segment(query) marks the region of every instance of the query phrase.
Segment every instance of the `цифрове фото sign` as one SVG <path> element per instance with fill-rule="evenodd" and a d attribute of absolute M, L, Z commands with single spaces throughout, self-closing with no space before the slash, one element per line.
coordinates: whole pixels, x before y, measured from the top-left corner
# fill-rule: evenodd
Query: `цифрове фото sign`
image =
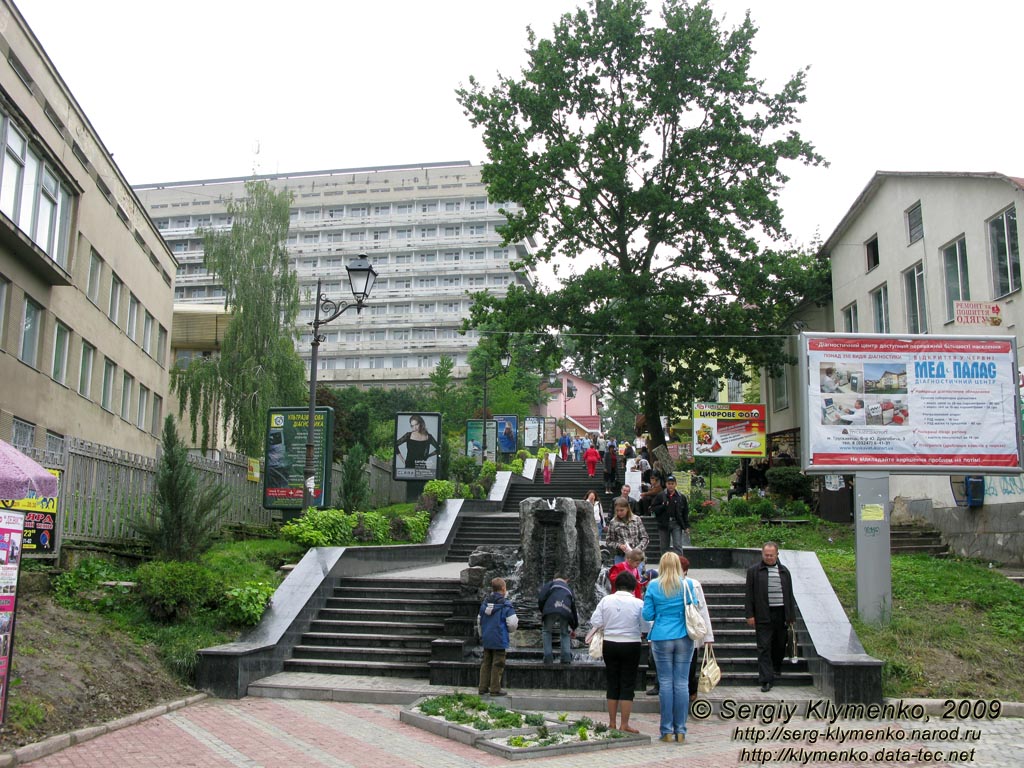
<path fill-rule="evenodd" d="M 1015 473 L 1021 472 L 1018 370 L 1013 337 L 802 334 L 801 371 L 807 376 L 803 466 L 810 472 L 844 473 L 876 468 L 891 472 L 955 472 Z"/>
<path fill-rule="evenodd" d="M 269 509 L 302 509 L 303 501 L 305 458 L 309 416 L 308 408 L 269 408 L 268 413 L 268 425 L 265 448 L 263 507 Z M 316 407 L 315 419 L 314 462 L 315 469 L 312 507 L 323 508 L 331 503 L 331 468 L 333 456 L 334 413 L 331 407 Z"/>

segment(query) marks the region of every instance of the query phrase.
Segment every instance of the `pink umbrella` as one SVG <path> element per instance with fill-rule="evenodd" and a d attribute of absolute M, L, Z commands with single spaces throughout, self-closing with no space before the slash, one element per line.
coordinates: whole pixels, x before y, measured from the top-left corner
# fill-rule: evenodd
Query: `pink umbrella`
<path fill-rule="evenodd" d="M 5 441 L 0 440 L 0 499 L 15 500 L 26 498 L 33 493 L 40 497 L 53 497 L 57 491 L 57 478 L 32 459 Z"/>

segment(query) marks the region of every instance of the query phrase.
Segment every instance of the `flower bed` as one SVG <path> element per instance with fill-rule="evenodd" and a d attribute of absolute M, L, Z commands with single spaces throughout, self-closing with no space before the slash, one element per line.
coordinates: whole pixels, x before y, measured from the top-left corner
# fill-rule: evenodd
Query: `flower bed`
<path fill-rule="evenodd" d="M 650 736 L 623 733 L 585 718 L 567 723 L 564 714 L 559 721 L 546 720 L 542 714 L 518 712 L 485 701 L 479 696 L 464 694 L 451 694 L 421 699 L 400 713 L 400 721 L 441 736 L 474 746 L 488 752 L 514 760 L 651 743 Z"/>

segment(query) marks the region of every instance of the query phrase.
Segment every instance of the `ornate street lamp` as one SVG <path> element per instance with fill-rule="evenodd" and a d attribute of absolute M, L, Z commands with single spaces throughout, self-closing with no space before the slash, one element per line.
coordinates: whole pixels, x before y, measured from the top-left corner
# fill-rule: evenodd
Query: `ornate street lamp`
<path fill-rule="evenodd" d="M 346 266 L 351 291 L 354 298 L 353 302 L 335 302 L 321 292 L 321 278 L 317 280 L 316 298 L 313 322 L 308 323 L 312 329 L 309 404 L 307 439 L 305 450 L 303 505 L 304 511 L 312 505 L 315 486 L 315 462 L 314 457 L 315 435 L 315 409 L 319 344 L 326 338 L 318 332 L 321 326 L 331 322 L 344 312 L 354 307 L 358 314 L 363 309 L 375 282 L 378 274 L 364 254 L 360 254 Z"/>

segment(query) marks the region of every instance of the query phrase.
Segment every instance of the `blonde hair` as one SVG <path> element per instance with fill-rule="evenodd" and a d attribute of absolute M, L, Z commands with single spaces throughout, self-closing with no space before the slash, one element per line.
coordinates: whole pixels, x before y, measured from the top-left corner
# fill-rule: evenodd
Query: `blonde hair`
<path fill-rule="evenodd" d="M 627 561 L 631 562 L 640 563 L 645 560 L 645 554 L 643 550 L 639 549 L 632 549 L 626 556 Z"/>
<path fill-rule="evenodd" d="M 665 552 L 660 558 L 658 570 L 658 580 L 662 594 L 666 597 L 671 597 L 678 593 L 682 590 L 683 575 L 682 566 L 679 557 L 673 552 Z"/>

